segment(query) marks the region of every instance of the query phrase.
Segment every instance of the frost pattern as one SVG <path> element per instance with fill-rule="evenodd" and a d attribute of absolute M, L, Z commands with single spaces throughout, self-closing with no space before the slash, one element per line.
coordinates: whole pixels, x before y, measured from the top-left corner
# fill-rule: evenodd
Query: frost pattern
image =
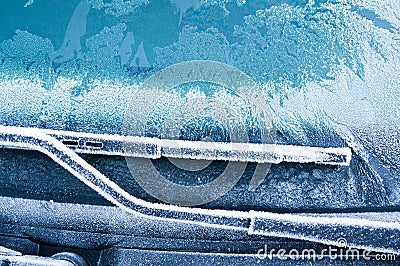
<path fill-rule="evenodd" d="M 118 17 L 123 16 L 129 15 L 135 12 L 137 8 L 138 8 L 149 3 L 149 0 L 113 0 L 110 2 L 106 2 L 103 0 L 88 0 L 89 4 L 91 4 L 93 8 L 98 9 L 105 9 L 105 13 L 111 15 Z"/>
<path fill-rule="evenodd" d="M 211 28 L 203 32 L 197 32 L 197 29 L 192 27 L 184 27 L 179 37 L 178 42 L 164 48 L 157 48 L 155 49 L 157 57 L 158 66 L 163 67 L 177 63 L 193 60 L 211 60 L 221 62 L 228 63 L 229 59 L 229 45 L 223 34 L 219 33 L 217 29 Z"/>
<path fill-rule="evenodd" d="M 350 4 L 355 7 L 366 11 L 371 16 L 367 16 L 370 20 L 375 20 L 375 25 L 382 25 L 382 23 L 389 26 L 389 28 L 394 28 L 398 31 L 400 28 L 400 17 L 398 16 L 398 12 L 400 9 L 400 2 L 396 1 L 387 1 L 383 6 L 380 1 L 373 1 L 353 0 L 349 1 L 345 0 L 338 1 L 346 4 Z"/>
<path fill-rule="evenodd" d="M 123 35 L 126 29 L 126 25 L 124 23 L 120 23 L 110 28 L 106 27 L 98 34 L 86 40 L 86 46 L 89 51 L 85 55 L 87 62 L 90 62 L 89 66 L 93 68 L 97 73 L 103 73 L 110 72 L 109 69 L 118 68 L 120 67 L 115 58 L 118 54 L 124 35 Z"/>
<path fill-rule="evenodd" d="M 32 34 L 26 31 L 16 30 L 14 37 L 10 40 L 6 40 L 0 44 L 0 49 L 2 52 L 3 56 L 12 58 L 15 60 L 21 60 L 26 63 L 38 60 L 42 61 L 47 58 L 47 54 L 53 51 L 53 45 L 49 39 L 40 37 Z"/>
<path fill-rule="evenodd" d="M 235 26 L 235 36 L 240 39 L 237 44 L 233 44 L 232 59 L 239 68 L 252 75 L 255 79 L 264 81 L 273 80 L 277 82 L 286 83 L 290 86 L 297 87 L 306 81 L 324 78 L 330 79 L 330 72 L 337 63 L 344 60 L 359 76 L 363 78 L 363 65 L 361 61 L 362 54 L 359 54 L 365 39 L 366 32 L 363 26 L 354 22 L 354 16 L 346 8 L 329 6 L 318 8 L 312 13 L 305 9 L 283 5 L 264 10 L 259 10 L 255 15 L 251 15 L 245 18 L 244 26 Z"/>

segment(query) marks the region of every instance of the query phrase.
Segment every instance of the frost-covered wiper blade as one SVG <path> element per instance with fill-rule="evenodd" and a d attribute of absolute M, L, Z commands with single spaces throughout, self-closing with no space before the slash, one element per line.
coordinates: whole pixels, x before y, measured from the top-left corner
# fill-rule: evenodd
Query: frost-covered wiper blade
<path fill-rule="evenodd" d="M 340 165 L 349 166 L 351 158 L 351 149 L 347 147 L 339 148 L 329 148 L 302 146 L 270 144 L 240 143 L 230 143 L 197 141 L 177 140 L 132 136 L 84 133 L 80 132 L 62 131 L 32 128 L 28 130 L 36 130 L 53 137 L 65 145 L 79 153 L 127 156 L 157 159 L 162 157 L 186 159 L 205 160 L 218 160 L 278 164 L 282 162 L 307 163 L 313 163 L 331 165 Z M 18 132 L 18 127 L 7 127 L 9 129 L 13 128 Z M 1 130 L 6 127 L 0 127 Z"/>
<path fill-rule="evenodd" d="M 348 247 L 365 248 L 378 251 L 398 252 L 398 248 L 388 248 L 386 244 L 375 240 L 377 234 L 395 236 L 392 244 L 397 244 L 399 232 L 398 222 L 392 218 L 386 222 L 376 221 L 377 216 L 355 217 L 353 213 L 348 215 L 351 217 L 336 217 L 333 221 L 329 221 L 320 214 L 309 214 L 301 216 L 294 214 L 275 214 L 267 212 L 248 211 L 216 210 L 186 207 L 147 202 L 130 194 L 90 165 L 60 141 L 50 135 L 51 132 L 39 129 L 0 126 L 0 146 L 36 150 L 46 154 L 84 183 L 99 193 L 103 197 L 122 209 L 134 215 L 141 215 L 155 219 L 174 221 L 233 230 L 241 230 L 250 234 L 286 237 L 311 241 L 328 244 L 334 244 L 338 236 L 342 237 L 341 230 L 330 230 L 339 227 L 348 232 L 345 236 L 348 241 Z M 114 136 L 110 141 L 118 141 L 119 137 Z M 361 235 L 364 237 L 361 241 L 356 237 Z M 71 138 L 69 144 L 73 144 L 75 140 Z M 326 231 L 332 232 L 325 236 Z M 340 227 L 343 223 L 345 226 Z"/>

